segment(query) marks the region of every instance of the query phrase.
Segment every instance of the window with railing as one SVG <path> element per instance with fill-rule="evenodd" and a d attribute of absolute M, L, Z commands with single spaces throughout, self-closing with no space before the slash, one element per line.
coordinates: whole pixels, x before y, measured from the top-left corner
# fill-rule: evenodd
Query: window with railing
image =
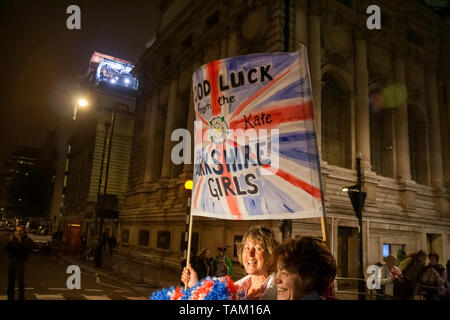
<path fill-rule="evenodd" d="M 138 240 L 139 245 L 144 246 L 148 246 L 149 242 L 149 231 L 147 230 L 139 230 L 139 242 Z"/>
<path fill-rule="evenodd" d="M 164 249 L 169 249 L 170 247 L 170 235 L 171 235 L 170 231 L 158 231 L 157 238 L 157 248 Z"/>

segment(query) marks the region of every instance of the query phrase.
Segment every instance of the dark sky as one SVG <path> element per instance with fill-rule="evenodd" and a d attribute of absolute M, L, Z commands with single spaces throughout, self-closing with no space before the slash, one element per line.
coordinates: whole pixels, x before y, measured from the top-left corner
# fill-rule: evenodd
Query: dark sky
<path fill-rule="evenodd" d="M 36 146 L 43 144 L 48 129 L 52 129 L 58 124 L 58 117 L 65 111 L 73 112 L 72 101 L 72 93 L 76 76 L 85 72 L 93 52 L 98 51 L 136 63 L 145 50 L 145 44 L 157 26 L 159 17 L 153 1 L 137 0 L 112 0 L 78 1 L 50 0 L 44 1 L 0 0 L 0 35 L 1 39 L 0 54 L 1 60 L 0 131 L 0 170 L 9 153 L 18 145 Z M 81 8 L 81 30 L 67 30 L 66 21 L 69 16 L 66 12 L 67 7 L 74 4 Z"/>

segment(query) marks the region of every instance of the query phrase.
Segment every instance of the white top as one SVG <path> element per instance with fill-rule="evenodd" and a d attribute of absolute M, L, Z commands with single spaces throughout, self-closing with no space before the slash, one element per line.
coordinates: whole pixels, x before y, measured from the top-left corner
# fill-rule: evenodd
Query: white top
<path fill-rule="evenodd" d="M 275 273 L 272 273 L 272 274 L 268 276 L 264 282 L 261 287 L 262 289 L 262 293 L 259 298 L 259 300 L 277 300 L 277 288 L 275 282 Z M 250 287 L 251 283 L 251 275 L 247 275 L 234 283 L 239 287 L 238 292 L 244 292 L 246 297 L 247 291 Z"/>
<path fill-rule="evenodd" d="M 385 286 L 384 294 L 386 295 L 393 296 L 394 286 L 394 285 L 393 281 L 395 276 L 392 273 L 389 269 L 386 264 L 384 264 L 381 270 L 380 277 L 380 284 Z M 401 274 L 401 270 L 396 266 L 392 267 L 394 268 L 398 276 Z"/>

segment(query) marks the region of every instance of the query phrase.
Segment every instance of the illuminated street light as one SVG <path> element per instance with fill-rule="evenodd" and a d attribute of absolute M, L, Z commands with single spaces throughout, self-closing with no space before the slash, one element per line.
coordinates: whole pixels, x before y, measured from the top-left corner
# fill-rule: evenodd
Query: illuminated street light
<path fill-rule="evenodd" d="M 89 104 L 88 103 L 85 99 L 79 99 L 78 101 L 78 105 L 81 107 L 85 107 Z"/>
<path fill-rule="evenodd" d="M 78 100 L 76 106 L 75 104 L 74 111 L 73 120 L 76 120 L 76 116 L 78 107 L 84 108 L 88 106 L 89 104 L 87 100 L 83 98 L 82 98 Z"/>
<path fill-rule="evenodd" d="M 184 183 L 186 184 L 184 185 L 186 190 L 192 190 L 193 188 L 193 182 L 192 180 L 188 180 Z"/>

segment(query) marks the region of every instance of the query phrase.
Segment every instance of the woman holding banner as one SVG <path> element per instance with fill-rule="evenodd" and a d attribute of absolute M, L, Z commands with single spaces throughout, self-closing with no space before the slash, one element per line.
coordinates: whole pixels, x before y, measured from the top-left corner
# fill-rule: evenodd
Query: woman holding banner
<path fill-rule="evenodd" d="M 277 300 L 277 288 L 275 284 L 275 279 L 273 259 L 273 255 L 277 244 L 270 229 L 260 226 L 252 226 L 245 234 L 239 247 L 238 254 L 239 260 L 243 266 L 248 275 L 234 283 L 240 288 L 237 290 L 249 300 Z M 193 268 L 189 265 L 183 269 L 181 281 L 188 284 L 190 288 L 196 284 L 198 280 L 197 274 Z"/>

